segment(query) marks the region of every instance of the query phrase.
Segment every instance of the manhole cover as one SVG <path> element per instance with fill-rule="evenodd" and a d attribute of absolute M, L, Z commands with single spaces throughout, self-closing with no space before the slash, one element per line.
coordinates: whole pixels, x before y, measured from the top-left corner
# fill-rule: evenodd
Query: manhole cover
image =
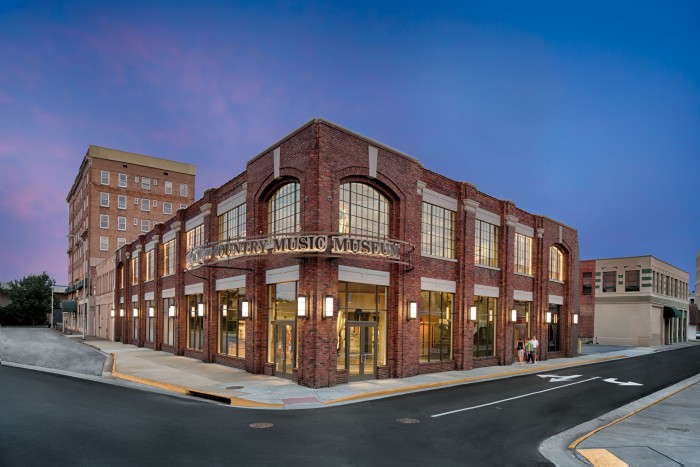
<path fill-rule="evenodd" d="M 243 389 L 243 386 L 228 386 L 230 387 L 226 387 L 225 389 Z"/>
<path fill-rule="evenodd" d="M 249 424 L 249 427 L 253 428 L 258 429 L 270 428 L 274 426 L 272 423 L 269 423 L 264 422 L 260 423 L 253 423 Z"/>
<path fill-rule="evenodd" d="M 418 419 L 410 418 L 400 418 L 396 420 L 398 421 L 397 422 L 405 424 L 414 424 L 419 423 L 419 420 Z"/>

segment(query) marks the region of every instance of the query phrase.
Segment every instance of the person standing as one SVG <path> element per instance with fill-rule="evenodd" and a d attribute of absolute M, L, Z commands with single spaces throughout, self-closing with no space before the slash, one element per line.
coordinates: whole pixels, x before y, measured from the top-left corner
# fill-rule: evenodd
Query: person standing
<path fill-rule="evenodd" d="M 530 339 L 526 342 L 527 358 L 527 363 L 533 363 L 534 365 L 534 345 L 532 339 Z"/>
<path fill-rule="evenodd" d="M 537 358 L 537 351 L 539 344 L 538 340 L 537 340 L 536 336 L 533 336 L 532 339 L 533 344 L 534 348 L 533 363 L 535 363 Z"/>
<path fill-rule="evenodd" d="M 516 348 L 519 361 L 519 364 L 522 365 L 524 360 L 525 346 L 521 336 L 519 337 Z"/>

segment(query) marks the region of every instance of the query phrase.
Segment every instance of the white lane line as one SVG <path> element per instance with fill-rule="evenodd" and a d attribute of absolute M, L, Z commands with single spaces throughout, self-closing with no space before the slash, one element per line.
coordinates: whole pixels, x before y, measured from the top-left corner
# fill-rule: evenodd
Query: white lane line
<path fill-rule="evenodd" d="M 433 418 L 457 413 L 461 412 L 480 408 L 522 398 L 564 388 L 570 386 L 583 383 L 597 379 L 600 379 L 600 377 L 594 377 L 589 379 L 559 386 L 535 392 L 521 395 L 510 398 L 470 407 L 463 408 L 451 411 L 433 415 L 431 417 Z"/>

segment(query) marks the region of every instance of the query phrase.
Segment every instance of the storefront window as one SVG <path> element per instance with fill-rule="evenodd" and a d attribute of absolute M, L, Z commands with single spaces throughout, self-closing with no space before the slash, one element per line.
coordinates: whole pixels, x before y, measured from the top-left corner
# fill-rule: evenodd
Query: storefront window
<path fill-rule="evenodd" d="M 154 335 L 155 313 L 153 306 L 153 300 L 145 300 L 146 322 L 146 341 L 152 342 L 155 340 Z"/>
<path fill-rule="evenodd" d="M 199 304 L 203 304 L 203 294 L 194 294 L 186 296 L 187 300 L 188 319 L 187 322 L 187 349 L 202 350 L 203 348 L 203 322 L 204 318 L 200 310 Z"/>
<path fill-rule="evenodd" d="M 390 204 L 387 199 L 376 190 L 367 184 L 356 182 L 342 184 L 340 188 L 339 217 L 339 232 L 348 235 L 356 235 L 383 238 L 389 237 Z"/>
<path fill-rule="evenodd" d="M 522 338 L 524 342 L 530 337 L 530 316 L 531 302 L 525 301 L 515 301 L 513 309 L 516 309 L 516 320 L 514 323 L 514 349 L 517 344 L 519 338 Z"/>
<path fill-rule="evenodd" d="M 174 343 L 174 331 L 175 317 L 174 298 L 163 298 L 163 344 L 172 346 Z"/>
<path fill-rule="evenodd" d="M 274 363 L 275 375 L 282 377 L 291 378 L 294 369 L 297 365 L 296 357 L 298 340 L 297 339 L 296 326 L 298 283 L 294 281 L 268 285 L 269 322 L 268 341 L 268 362 Z"/>
<path fill-rule="evenodd" d="M 138 303 L 136 302 L 132 302 L 132 336 L 133 340 L 138 340 L 138 326 L 139 316 Z"/>
<path fill-rule="evenodd" d="M 551 321 L 548 325 L 548 351 L 559 351 L 560 349 L 561 316 L 562 305 L 549 304 L 549 311 L 551 314 Z"/>
<path fill-rule="evenodd" d="M 489 357 L 495 355 L 496 329 L 498 298 L 479 296 L 474 296 L 474 305 L 477 309 L 477 319 L 474 324 L 473 345 L 473 357 Z"/>
<path fill-rule="evenodd" d="M 451 318 L 453 298 L 453 293 L 429 291 L 421 291 L 420 314 L 420 353 L 419 358 L 421 362 L 427 362 L 446 361 L 451 359 L 452 341 Z"/>
<path fill-rule="evenodd" d="M 245 327 L 246 321 L 239 316 L 241 298 L 245 296 L 245 289 L 233 289 L 218 292 L 219 326 L 219 353 L 237 357 L 245 357 Z"/>

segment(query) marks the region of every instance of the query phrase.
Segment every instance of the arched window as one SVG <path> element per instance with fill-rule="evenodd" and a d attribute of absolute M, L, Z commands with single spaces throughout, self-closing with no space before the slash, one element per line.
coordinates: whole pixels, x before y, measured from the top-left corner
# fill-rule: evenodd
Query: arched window
<path fill-rule="evenodd" d="M 390 202 L 376 190 L 370 186 L 359 182 L 344 183 L 340 188 L 339 217 L 339 232 L 349 235 L 369 236 L 379 238 L 385 238 L 389 237 Z"/>
<path fill-rule="evenodd" d="M 553 280 L 561 281 L 563 282 L 565 277 L 564 262 L 564 255 L 562 251 L 556 246 L 552 246 L 550 249 L 550 257 L 549 274 L 549 278 Z"/>
<path fill-rule="evenodd" d="M 300 190 L 299 183 L 293 182 L 285 185 L 277 190 L 268 202 L 268 234 L 273 234 L 294 233 L 300 231 L 300 201 L 299 203 Z"/>

